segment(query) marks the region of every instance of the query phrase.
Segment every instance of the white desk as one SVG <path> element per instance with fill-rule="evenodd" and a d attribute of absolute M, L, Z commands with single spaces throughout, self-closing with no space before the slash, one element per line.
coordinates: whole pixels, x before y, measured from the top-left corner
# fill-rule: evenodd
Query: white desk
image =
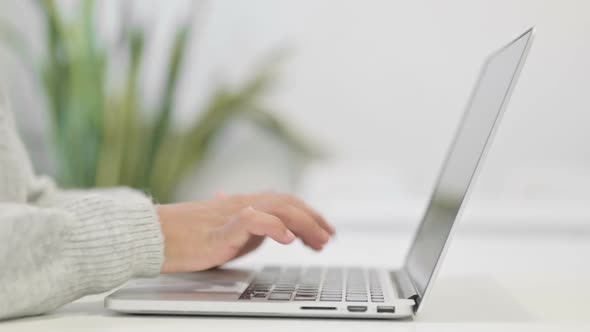
<path fill-rule="evenodd" d="M 92 296 L 79 300 L 49 315 L 0 323 L 0 331 L 142 331 L 248 331 L 496 331 L 528 331 L 590 331 L 590 231 L 538 233 L 534 234 L 518 233 L 462 231 L 458 230 L 431 298 L 423 314 L 413 319 L 401 321 L 380 321 L 312 319 L 244 318 L 161 316 L 131 316 L 112 313 L 103 308 L 102 301 L 104 295 Z M 393 230 L 367 232 L 342 228 L 337 239 L 321 254 L 316 254 L 298 245 L 280 248 L 269 240 L 260 251 L 239 261 L 236 265 L 271 263 L 284 263 L 301 264 L 310 263 L 347 265 L 354 264 L 394 267 L 402 261 L 410 236 L 408 232 L 398 233 Z"/>

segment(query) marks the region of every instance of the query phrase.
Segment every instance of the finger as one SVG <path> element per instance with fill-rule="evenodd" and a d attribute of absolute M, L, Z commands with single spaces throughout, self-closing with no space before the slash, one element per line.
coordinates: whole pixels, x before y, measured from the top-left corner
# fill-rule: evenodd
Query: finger
<path fill-rule="evenodd" d="M 285 244 L 289 244 L 295 239 L 295 235 L 286 226 L 281 219 L 273 215 L 258 211 L 251 207 L 249 207 L 240 211 L 229 223 L 224 226 L 225 239 L 231 244 L 237 248 L 241 247 L 249 240 L 251 235 L 262 236 L 267 236 L 280 243 Z"/>
<path fill-rule="evenodd" d="M 222 199 L 227 197 L 224 191 L 217 191 L 214 195 L 214 199 Z"/>
<path fill-rule="evenodd" d="M 292 205 L 281 203 L 270 211 L 266 211 L 281 219 L 288 228 L 296 235 L 302 239 L 305 244 L 316 250 L 321 250 L 330 237 L 327 231 L 322 228 L 312 217 L 308 215 L 302 210 Z"/>
<path fill-rule="evenodd" d="M 289 195 L 285 195 L 285 199 L 292 204 L 306 212 L 309 215 L 325 230 L 331 235 L 333 235 L 336 233 L 335 228 L 328 223 L 323 216 L 313 209 L 303 201 L 295 197 Z"/>

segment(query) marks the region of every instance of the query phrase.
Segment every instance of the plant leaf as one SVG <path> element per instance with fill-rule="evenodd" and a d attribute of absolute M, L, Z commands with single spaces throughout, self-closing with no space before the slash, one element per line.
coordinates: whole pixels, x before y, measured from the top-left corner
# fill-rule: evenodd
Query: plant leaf
<path fill-rule="evenodd" d="M 123 103 L 119 115 L 119 119 L 123 124 L 123 130 L 124 140 L 120 142 L 122 155 L 120 167 L 121 169 L 121 180 L 124 184 L 145 190 L 148 189 L 148 183 L 146 183 L 143 174 L 147 172 L 148 166 L 145 162 L 145 157 L 148 150 L 144 141 L 146 138 L 151 136 L 151 131 L 140 111 L 144 109 L 144 106 L 139 99 L 139 87 L 140 69 L 143 58 L 146 38 L 144 30 L 134 29 L 130 32 L 127 50 L 129 54 L 129 63 L 127 71 L 126 82 L 123 92 Z"/>
<path fill-rule="evenodd" d="M 169 61 L 168 72 L 164 89 L 163 99 L 156 118 L 154 129 L 148 145 L 147 157 L 145 161 L 147 168 L 144 177 L 144 182 L 148 188 L 152 177 L 153 166 L 162 142 L 167 134 L 169 128 L 171 115 L 180 68 L 183 60 L 190 30 L 190 26 L 188 24 L 180 28 L 176 35 Z"/>
<path fill-rule="evenodd" d="M 286 122 L 273 113 L 261 107 L 252 107 L 243 113 L 243 115 L 252 121 L 252 122 L 273 135 L 277 138 L 282 141 L 290 148 L 301 155 L 308 158 L 319 158 L 324 156 L 324 153 L 320 151 L 317 147 L 313 146 L 299 135 L 294 132 L 286 123 Z"/>
<path fill-rule="evenodd" d="M 43 66 L 42 71 L 43 81 L 47 96 L 50 102 L 50 109 L 52 113 L 54 122 L 54 134 L 59 135 L 63 125 L 65 114 L 65 102 L 67 95 L 69 71 L 68 63 L 68 55 L 64 43 L 64 28 L 53 0 L 42 0 L 35 2 L 40 5 L 45 17 L 45 27 L 47 47 L 47 58 Z"/>

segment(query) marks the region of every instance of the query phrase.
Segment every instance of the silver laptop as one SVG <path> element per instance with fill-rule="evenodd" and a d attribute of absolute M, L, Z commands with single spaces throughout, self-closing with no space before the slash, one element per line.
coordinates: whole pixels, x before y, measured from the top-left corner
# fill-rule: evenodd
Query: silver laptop
<path fill-rule="evenodd" d="M 332 267 L 265 266 L 259 269 L 241 269 L 221 268 L 203 272 L 165 275 L 155 279 L 138 279 L 107 297 L 105 301 L 105 307 L 119 312 L 147 314 L 307 317 L 327 317 L 385 319 L 393 319 L 411 316 L 419 312 L 428 297 L 450 239 L 453 225 L 460 215 L 477 169 L 500 119 L 524 62 L 533 37 L 533 27 L 510 43 L 491 55 L 485 63 L 454 140 L 444 163 L 427 209 L 416 234 L 403 267 L 399 270 Z"/>

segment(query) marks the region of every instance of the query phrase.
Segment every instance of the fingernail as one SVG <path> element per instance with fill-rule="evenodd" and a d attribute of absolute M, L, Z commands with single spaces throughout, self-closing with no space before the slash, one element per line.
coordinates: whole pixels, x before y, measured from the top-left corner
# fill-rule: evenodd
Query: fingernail
<path fill-rule="evenodd" d="M 296 238 L 295 237 L 295 236 L 293 232 L 289 230 L 288 231 L 287 229 L 286 234 L 289 240 L 290 241 Z"/>
<path fill-rule="evenodd" d="M 330 235 L 334 235 L 336 232 L 335 228 L 334 227 L 329 225 L 329 227 L 328 225 Z"/>

